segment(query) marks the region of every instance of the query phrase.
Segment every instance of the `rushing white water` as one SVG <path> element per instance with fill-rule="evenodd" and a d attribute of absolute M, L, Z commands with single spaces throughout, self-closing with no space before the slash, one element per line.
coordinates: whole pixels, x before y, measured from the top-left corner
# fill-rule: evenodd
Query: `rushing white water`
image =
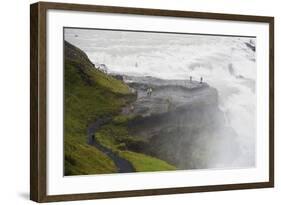
<path fill-rule="evenodd" d="M 152 33 L 142 32 L 126 32 L 97 30 L 65 29 L 65 39 L 86 52 L 92 62 L 99 64 L 105 64 L 110 72 L 123 73 L 134 75 L 145 75 L 168 79 L 187 79 L 191 76 L 198 81 L 202 76 L 204 81 L 218 90 L 219 96 L 219 107 L 224 113 L 225 119 L 229 126 L 233 128 L 238 135 L 238 140 L 242 151 L 241 156 L 237 158 L 237 161 L 233 162 L 235 166 L 253 166 L 255 162 L 256 110 L 256 105 L 255 82 L 256 77 L 255 44 L 256 38 L 241 37 L 197 35 Z M 220 164 L 214 166 L 220 167 Z"/>

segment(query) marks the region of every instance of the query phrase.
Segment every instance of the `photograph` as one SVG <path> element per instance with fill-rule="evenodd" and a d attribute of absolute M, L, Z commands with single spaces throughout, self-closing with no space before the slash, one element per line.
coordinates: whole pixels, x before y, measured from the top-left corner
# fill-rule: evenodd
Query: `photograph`
<path fill-rule="evenodd" d="M 225 170 L 251 168 L 256 167 L 256 116 L 257 105 L 256 84 L 257 77 L 256 52 L 257 36 L 243 36 L 212 34 L 166 32 L 154 31 L 128 30 L 119 30 L 94 28 L 63 27 L 63 34 L 63 101 L 63 135 L 64 157 L 64 176 L 144 172 L 167 172 L 183 170 L 193 171 L 221 169 Z"/>

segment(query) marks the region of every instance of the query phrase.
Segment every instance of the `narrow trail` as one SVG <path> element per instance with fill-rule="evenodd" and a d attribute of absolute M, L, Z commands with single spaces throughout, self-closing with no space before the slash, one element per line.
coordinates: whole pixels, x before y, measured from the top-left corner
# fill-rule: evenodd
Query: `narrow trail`
<path fill-rule="evenodd" d="M 118 170 L 118 173 L 126 173 L 135 172 L 135 170 L 131 163 L 127 160 L 123 158 L 122 158 L 116 154 L 111 150 L 100 144 L 95 138 L 95 134 L 96 132 L 101 126 L 110 121 L 110 119 L 108 118 L 102 118 L 91 124 L 88 128 L 88 143 L 96 148 L 102 152 L 106 155 L 113 161 L 116 166 Z"/>

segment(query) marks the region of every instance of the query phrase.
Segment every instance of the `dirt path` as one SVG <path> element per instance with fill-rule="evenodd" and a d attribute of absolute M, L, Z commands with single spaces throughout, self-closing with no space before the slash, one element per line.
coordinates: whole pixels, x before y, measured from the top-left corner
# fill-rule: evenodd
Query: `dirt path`
<path fill-rule="evenodd" d="M 96 148 L 102 152 L 110 158 L 115 164 L 118 170 L 118 173 L 124 173 L 135 172 L 135 170 L 131 163 L 127 160 L 122 158 L 116 154 L 111 150 L 100 144 L 95 138 L 95 134 L 98 129 L 104 124 L 110 121 L 110 119 L 108 118 L 103 118 L 91 124 L 88 128 L 88 143 Z"/>

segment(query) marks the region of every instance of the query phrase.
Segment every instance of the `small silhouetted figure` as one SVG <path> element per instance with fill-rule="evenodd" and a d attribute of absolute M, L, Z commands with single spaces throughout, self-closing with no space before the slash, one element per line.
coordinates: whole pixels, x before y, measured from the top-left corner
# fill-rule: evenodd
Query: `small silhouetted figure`
<path fill-rule="evenodd" d="M 167 111 L 170 111 L 172 108 L 172 104 L 171 99 L 167 98 L 166 100 L 167 106 Z"/>
<path fill-rule="evenodd" d="M 147 96 L 149 96 L 149 98 L 152 94 L 152 88 L 148 88 L 147 91 Z"/>
<path fill-rule="evenodd" d="M 190 76 L 190 82 L 192 82 L 192 76 Z"/>
<path fill-rule="evenodd" d="M 146 93 L 148 97 L 149 95 L 149 88 L 147 88 Z"/>
<path fill-rule="evenodd" d="M 200 78 L 200 82 L 202 85 L 203 81 L 203 77 Z"/>
<path fill-rule="evenodd" d="M 132 105 L 130 105 L 130 112 L 133 112 L 134 110 L 134 106 Z"/>

